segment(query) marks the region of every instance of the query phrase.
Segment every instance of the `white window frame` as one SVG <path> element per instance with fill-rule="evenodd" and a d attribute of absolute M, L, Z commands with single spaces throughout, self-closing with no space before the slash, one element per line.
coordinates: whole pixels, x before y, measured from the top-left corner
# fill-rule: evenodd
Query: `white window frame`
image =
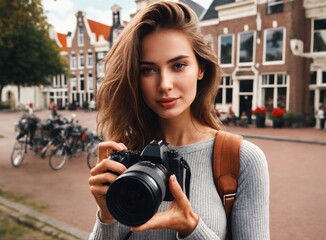
<path fill-rule="evenodd" d="M 73 51 L 70 56 L 70 69 L 72 69 L 72 70 L 76 69 L 77 65 L 77 60 L 76 55 Z"/>
<path fill-rule="evenodd" d="M 277 65 L 284 64 L 285 62 L 285 52 L 286 44 L 285 46 L 286 38 L 286 29 L 283 27 L 279 27 L 277 28 L 273 28 L 265 29 L 264 32 L 264 38 L 263 55 L 263 65 Z M 283 31 L 283 35 L 282 52 L 282 60 L 272 61 L 266 61 L 266 56 L 267 36 L 267 32 L 270 31 L 280 30 L 282 29 Z"/>
<path fill-rule="evenodd" d="M 87 80 L 87 91 L 88 91 L 92 92 L 94 89 L 94 74 L 90 71 L 89 73 L 88 71 Z M 91 74 L 91 78 L 90 76 Z"/>
<path fill-rule="evenodd" d="M 265 106 L 265 98 L 263 93 L 263 89 L 268 88 L 273 88 L 273 107 L 276 108 L 278 104 L 277 102 L 279 94 L 278 93 L 278 89 L 281 88 L 286 88 L 286 107 L 285 105 L 286 110 L 288 110 L 289 104 L 289 76 L 287 73 L 283 72 L 277 72 L 275 73 L 265 73 L 261 74 L 260 79 L 260 87 L 261 95 L 260 104 L 261 106 Z M 262 77 L 266 75 L 274 75 L 274 83 L 263 83 L 264 77 Z M 278 75 L 284 76 L 281 84 L 278 83 L 278 78 L 277 80 Z"/>
<path fill-rule="evenodd" d="M 79 68 L 84 68 L 85 66 L 85 57 L 83 52 L 80 52 L 78 57 L 79 59 Z"/>
<path fill-rule="evenodd" d="M 231 90 L 234 91 L 233 82 L 232 76 L 230 75 L 223 75 L 221 79 L 221 83 L 219 87 L 222 93 L 222 102 L 220 103 L 216 103 L 223 106 L 228 106 L 226 105 L 232 104 L 233 99 L 233 96 L 232 97 L 232 101 L 230 102 L 228 102 L 226 101 L 227 89 L 233 89 Z M 226 78 L 230 78 L 229 80 L 229 84 L 227 84 Z M 233 95 L 233 91 L 232 93 L 232 95 Z"/>
<path fill-rule="evenodd" d="M 93 58 L 93 54 L 90 50 L 87 54 L 87 67 L 92 67 L 94 62 Z"/>
<path fill-rule="evenodd" d="M 250 66 L 254 65 L 255 59 L 255 53 L 256 45 L 255 43 L 256 39 L 256 35 L 255 31 L 246 31 L 238 33 L 238 37 L 237 56 L 237 62 L 238 66 Z M 252 62 L 240 62 L 240 54 L 241 36 L 242 34 L 246 34 L 248 33 L 252 33 L 253 35 L 253 45 L 252 58 Z"/>
<path fill-rule="evenodd" d="M 85 27 L 83 26 L 78 26 L 77 33 L 78 31 L 77 37 L 78 35 L 78 46 L 84 46 L 84 37 Z"/>
<path fill-rule="evenodd" d="M 76 92 L 77 90 L 77 78 L 75 73 L 73 73 L 72 72 L 70 81 L 71 85 L 70 87 L 72 92 Z M 75 88 L 75 89 L 72 88 L 76 87 Z"/>
<path fill-rule="evenodd" d="M 85 77 L 83 72 L 80 72 L 79 75 L 79 88 L 78 86 L 79 91 L 85 91 L 86 87 L 85 89 Z M 83 80 L 83 83 L 84 89 L 81 89 L 82 82 Z"/>
<path fill-rule="evenodd" d="M 283 5 L 283 9 L 282 13 L 284 10 L 284 0 L 278 0 L 280 1 L 276 0 L 267 0 L 267 9 L 266 11 L 267 15 L 273 14 L 275 13 L 274 12 L 270 12 L 269 11 L 270 7 L 272 7 L 278 5 Z M 275 12 L 276 13 L 280 13 L 279 12 Z"/>
<path fill-rule="evenodd" d="M 220 35 L 219 38 L 218 55 L 219 59 L 223 59 L 222 58 L 221 53 L 222 53 L 221 48 L 222 44 L 221 46 L 221 41 L 223 37 L 230 37 L 232 38 L 231 55 L 231 63 L 222 63 L 221 60 L 220 61 L 221 66 L 224 67 L 230 67 L 234 66 L 234 43 L 235 39 L 234 34 L 222 34 L 224 35 Z"/>
<path fill-rule="evenodd" d="M 326 18 L 321 18 L 319 19 L 313 19 L 311 28 L 312 26 L 311 34 L 312 32 L 311 41 L 311 52 L 314 53 L 323 53 L 326 51 L 314 51 L 314 37 L 316 30 L 314 30 L 315 26 L 315 21 L 326 19 Z M 326 29 L 322 30 L 317 30 L 317 32 L 325 32 L 324 34 L 326 34 L 326 30 Z"/>

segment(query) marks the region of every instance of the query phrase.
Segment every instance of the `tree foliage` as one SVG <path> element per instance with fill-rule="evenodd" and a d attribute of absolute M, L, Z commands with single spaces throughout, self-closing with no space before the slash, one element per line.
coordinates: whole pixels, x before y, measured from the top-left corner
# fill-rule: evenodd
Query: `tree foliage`
<path fill-rule="evenodd" d="M 53 75 L 65 73 L 66 65 L 65 61 L 60 55 L 60 50 L 55 41 L 50 38 L 49 33 L 50 26 L 44 13 L 43 7 L 40 0 L 0 0 L 0 91 L 5 85 L 12 84 L 19 86 L 31 86 L 43 84 L 48 84 L 47 80 L 49 75 Z"/>

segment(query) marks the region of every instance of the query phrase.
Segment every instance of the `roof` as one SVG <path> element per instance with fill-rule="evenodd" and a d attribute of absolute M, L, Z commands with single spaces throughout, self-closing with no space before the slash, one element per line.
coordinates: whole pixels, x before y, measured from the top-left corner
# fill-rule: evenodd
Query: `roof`
<path fill-rule="evenodd" d="M 215 11 L 215 7 L 231 3 L 235 2 L 235 0 L 213 0 L 213 1 L 206 12 L 200 20 L 203 21 L 212 19 L 216 19 L 218 16 L 218 14 L 216 10 Z"/>
<path fill-rule="evenodd" d="M 189 6 L 196 14 L 198 18 L 202 15 L 205 9 L 205 8 L 200 5 L 197 3 L 191 0 L 181 0 L 179 1 Z"/>
<path fill-rule="evenodd" d="M 100 34 L 101 35 L 103 36 L 105 40 L 108 40 L 109 38 L 110 29 L 111 27 L 107 25 L 88 19 L 87 19 L 91 32 L 95 33 L 96 37 L 96 41 L 100 40 L 99 39 Z"/>
<path fill-rule="evenodd" d="M 57 32 L 57 37 L 61 45 L 61 50 L 63 51 L 67 51 L 67 36 L 66 34 L 58 33 Z"/>

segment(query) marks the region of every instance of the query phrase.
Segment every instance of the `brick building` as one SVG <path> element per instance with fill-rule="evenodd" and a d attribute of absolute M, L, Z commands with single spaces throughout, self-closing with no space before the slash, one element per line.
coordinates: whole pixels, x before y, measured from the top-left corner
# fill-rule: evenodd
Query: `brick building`
<path fill-rule="evenodd" d="M 97 91 L 97 83 L 96 78 L 98 62 L 100 61 L 99 57 L 103 58 L 109 47 L 109 42 L 108 42 L 110 30 L 110 26 L 85 18 L 85 13 L 78 11 L 76 14 L 77 21 L 75 30 L 68 39 L 68 56 L 70 75 L 68 83 L 68 99 L 70 103 L 75 103 L 80 107 L 94 99 Z M 100 52 L 105 52 L 102 54 L 97 54 L 96 50 Z"/>
<path fill-rule="evenodd" d="M 201 19 L 201 29 L 214 48 L 219 58 L 223 71 L 223 75 L 220 92 L 216 101 L 217 105 L 221 111 L 226 111 L 230 105 L 238 117 L 244 111 L 251 120 L 251 110 L 257 106 L 264 106 L 270 109 L 280 106 L 289 111 L 300 113 L 307 116 L 315 111 L 320 103 L 326 105 L 326 2 L 321 0 L 214 0 Z"/>
<path fill-rule="evenodd" d="M 49 106 L 51 102 L 55 103 L 58 107 L 59 109 L 64 108 L 67 106 L 68 102 L 68 88 L 67 90 L 68 83 L 68 79 L 67 75 L 63 74 L 62 74 L 54 76 L 50 76 L 49 79 L 50 84 L 49 86 L 45 86 L 42 90 L 42 92 L 45 98 L 45 105 L 42 106 L 42 108 L 45 108 Z M 55 40 L 61 51 L 60 52 L 61 57 L 65 58 L 67 62 L 68 61 L 67 34 L 57 33 L 53 30 L 55 29 L 51 29 L 50 32 L 50 37 Z"/>

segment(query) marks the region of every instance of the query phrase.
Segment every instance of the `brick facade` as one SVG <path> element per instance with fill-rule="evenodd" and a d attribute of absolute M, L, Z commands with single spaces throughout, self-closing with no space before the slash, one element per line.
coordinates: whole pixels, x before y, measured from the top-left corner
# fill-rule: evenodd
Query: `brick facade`
<path fill-rule="evenodd" d="M 232 91 L 232 96 L 225 102 L 225 96 L 218 98 L 217 105 L 221 111 L 226 111 L 230 104 L 238 117 L 244 111 L 250 116 L 251 109 L 257 106 L 268 106 L 274 108 L 280 105 L 288 111 L 297 112 L 304 115 L 312 114 L 320 102 L 326 104 L 326 93 L 320 95 L 319 99 L 315 98 L 311 101 L 310 81 L 311 67 L 316 58 L 313 54 L 304 54 L 311 52 L 311 24 L 313 20 L 306 17 L 306 10 L 307 0 L 285 0 L 280 2 L 281 11 L 276 11 L 272 13 L 266 13 L 271 5 L 268 0 L 255 1 L 251 0 L 241 1 L 226 1 L 222 4 L 215 0 L 201 20 L 202 31 L 211 42 L 214 49 L 222 62 L 221 49 L 221 37 L 228 35 L 233 37 L 232 52 L 232 63 L 222 65 L 223 75 L 231 78 L 233 82 L 229 87 Z M 240 34 L 253 33 L 253 61 L 246 64 L 240 63 L 238 59 L 241 55 L 239 48 Z M 302 41 L 304 46 L 302 52 L 292 49 L 297 40 Z M 267 56 L 265 48 L 279 44 L 284 44 L 268 51 L 275 54 Z M 266 61 L 265 57 L 277 57 L 280 52 L 284 55 L 280 60 L 272 60 Z M 319 61 L 325 62 L 325 51 L 321 56 Z M 326 5 L 317 0 L 310 0 L 310 2 L 320 2 L 326 10 Z M 326 88 L 326 83 L 320 88 Z"/>

